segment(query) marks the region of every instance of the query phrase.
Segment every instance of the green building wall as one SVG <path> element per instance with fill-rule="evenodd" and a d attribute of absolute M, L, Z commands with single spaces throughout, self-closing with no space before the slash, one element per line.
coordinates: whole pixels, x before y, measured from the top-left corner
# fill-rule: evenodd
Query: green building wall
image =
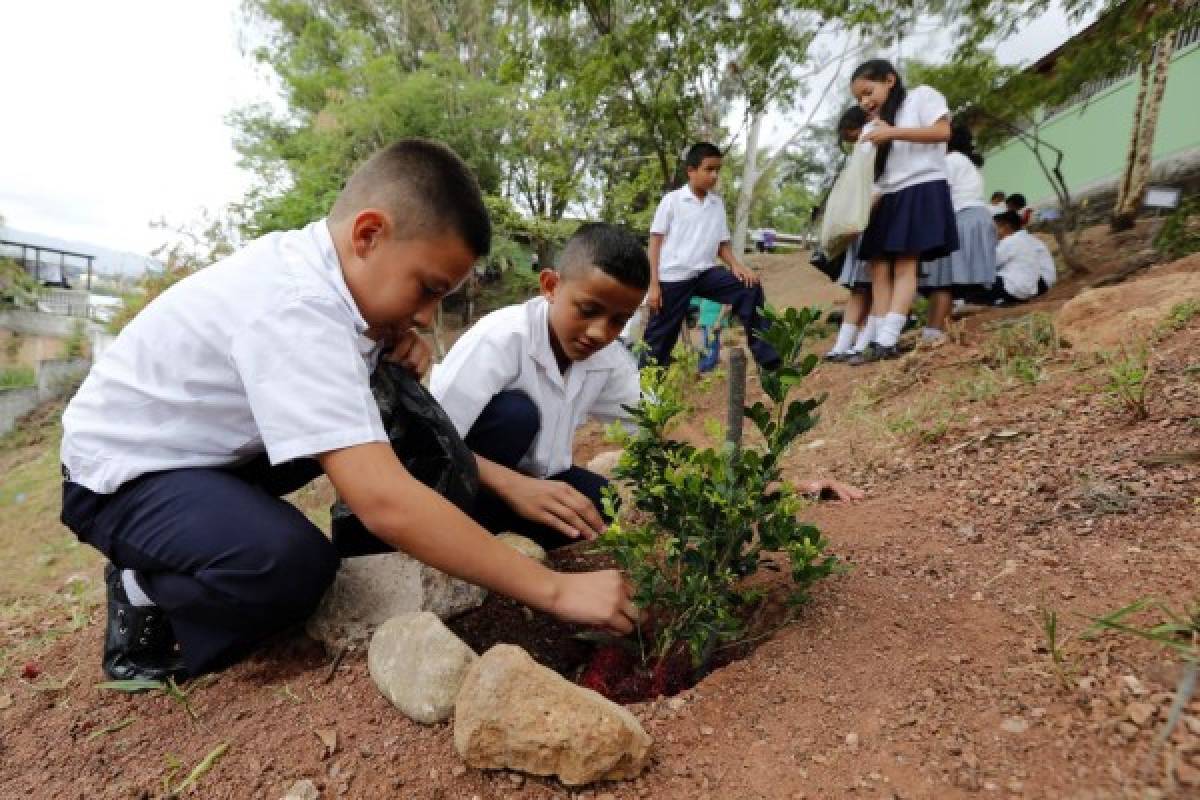
<path fill-rule="evenodd" d="M 1077 193 L 1119 177 L 1128 150 L 1138 78 L 1135 74 L 1102 91 L 1087 102 L 1061 112 L 1045 123 L 1037 132 L 1042 140 L 1063 150 L 1062 172 L 1070 190 Z M 1192 44 L 1173 57 L 1156 133 L 1153 155 L 1155 161 L 1191 150 L 1200 149 L 1200 53 L 1200 46 Z M 1053 191 L 1028 147 L 1015 139 L 984 154 L 985 197 L 996 191 L 1023 193 L 1031 205 L 1054 201 Z M 1050 165 L 1054 154 L 1043 151 Z"/>

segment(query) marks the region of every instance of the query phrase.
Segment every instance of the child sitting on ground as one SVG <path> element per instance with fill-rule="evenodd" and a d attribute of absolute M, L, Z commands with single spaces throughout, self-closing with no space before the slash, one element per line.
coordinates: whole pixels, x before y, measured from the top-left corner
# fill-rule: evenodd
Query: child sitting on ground
<path fill-rule="evenodd" d="M 490 249 L 491 227 L 479 187 L 465 164 L 447 147 L 431 142 L 407 139 L 378 152 L 352 175 L 325 218 L 300 230 L 270 234 L 171 287 L 136 316 L 96 363 L 63 415 L 63 523 L 105 555 L 108 610 L 102 665 L 110 679 L 164 679 L 203 673 L 235 662 L 261 641 L 304 620 L 313 611 L 339 566 L 338 551 L 322 531 L 282 497 L 325 473 L 349 508 L 375 537 L 429 565 L 563 618 L 625 634 L 636 619 L 627 584 L 616 570 L 568 575 L 552 571 L 503 544 L 406 471 L 389 442 L 368 380 L 374 351 L 387 348 L 395 359 L 417 366 L 428 358 L 412 326 L 429 326 L 439 303 Z"/>
<path fill-rule="evenodd" d="M 967 298 L 972 302 L 987 305 L 1002 305 L 1024 302 L 1045 292 L 1054 282 L 1056 271 L 1053 258 L 1046 245 L 1023 229 L 1020 217 L 1015 211 L 1009 210 L 995 216 L 994 221 L 998 241 L 996 247 L 996 277 L 993 285 L 984 290 L 971 293 Z"/>
<path fill-rule="evenodd" d="M 641 302 L 649 281 L 649 263 L 638 239 L 616 225 L 584 224 L 567 243 L 555 268 L 540 272 L 541 297 L 488 314 L 462 336 L 432 372 L 431 390 L 478 459 L 483 488 L 477 501 L 475 519 L 492 532 L 512 530 L 553 548 L 581 537 L 594 539 L 605 527 L 600 512 L 604 477 L 572 464 L 574 433 L 591 416 L 607 421 L 629 416 L 622 406 L 637 404 L 641 392 L 637 367 L 629 351 L 613 342 Z"/>

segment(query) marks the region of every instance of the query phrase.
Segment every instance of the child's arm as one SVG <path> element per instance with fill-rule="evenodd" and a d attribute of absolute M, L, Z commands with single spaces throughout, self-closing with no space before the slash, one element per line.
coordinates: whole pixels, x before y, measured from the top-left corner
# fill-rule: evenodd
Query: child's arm
<path fill-rule="evenodd" d="M 648 258 L 650 265 L 651 275 L 645 303 L 653 313 L 661 309 L 661 287 L 659 281 L 659 265 L 662 247 L 666 234 L 651 233 L 649 239 Z"/>
<path fill-rule="evenodd" d="M 905 141 L 917 143 L 940 143 L 949 141 L 951 134 L 951 124 L 948 116 L 944 116 L 929 126 L 914 128 L 900 128 L 893 126 L 882 120 L 877 120 L 871 130 L 863 135 L 863 139 L 877 144 L 889 141 Z"/>
<path fill-rule="evenodd" d="M 344 501 L 372 533 L 397 549 L 437 569 L 566 620 L 599 627 L 618 633 L 630 633 L 638 614 L 630 599 L 630 588 L 617 570 L 567 574 L 554 572 L 494 538 L 438 494 L 412 477 L 399 462 L 389 444 L 379 442 L 359 445 L 318 455 L 317 459 Z"/>
<path fill-rule="evenodd" d="M 720 243 L 717 253 L 718 258 L 727 264 L 734 275 L 748 287 L 759 284 L 759 278 L 755 272 L 743 265 L 733 252 L 730 242 L 727 240 Z"/>
<path fill-rule="evenodd" d="M 531 477 L 475 454 L 481 484 L 502 499 L 513 511 L 523 518 L 551 527 L 570 538 L 583 538 L 590 541 L 602 534 L 606 526 L 592 502 L 580 492 L 565 482 Z"/>

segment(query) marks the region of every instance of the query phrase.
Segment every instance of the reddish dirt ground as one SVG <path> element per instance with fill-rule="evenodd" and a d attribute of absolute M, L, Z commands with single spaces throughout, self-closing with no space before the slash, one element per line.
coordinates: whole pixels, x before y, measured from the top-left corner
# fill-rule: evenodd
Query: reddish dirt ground
<path fill-rule="evenodd" d="M 1091 356 L 1064 350 L 1046 360 L 1037 385 L 979 372 L 988 324 L 1012 311 L 974 315 L 952 344 L 870 368 L 821 367 L 804 390 L 829 392 L 821 425 L 802 441 L 791 460 L 788 476 L 830 475 L 860 484 L 870 493 L 857 505 L 820 504 L 809 511 L 852 570 L 817 587 L 801 615 L 742 660 L 716 671 L 679 697 L 632 707 L 656 741 L 652 766 L 637 780 L 573 790 L 547 779 L 464 769 L 452 748 L 452 725 L 419 726 L 396 712 L 372 685 L 362 653 L 351 653 L 332 671 L 329 655 L 302 636 L 283 637 L 247 662 L 192 690 L 193 719 L 179 703 L 162 695 L 127 696 L 97 689 L 102 613 L 93 607 L 81 628 L 27 653 L 42 675 L 29 681 L 14 664 L 0 676 L 0 798 L 146 798 L 163 796 L 164 776 L 177 783 L 216 746 L 228 742 L 227 752 L 198 783 L 197 797 L 278 799 L 297 778 L 313 778 L 324 797 L 483 798 L 955 798 L 975 796 L 1084 799 L 1200 797 L 1200 786 L 1183 783 L 1200 771 L 1200 697 L 1192 700 L 1185 723 L 1152 761 L 1151 742 L 1181 671 L 1177 659 L 1146 642 L 1113 633 L 1081 641 L 1088 619 L 1150 594 L 1179 607 L 1200 593 L 1200 463 L 1143 463 L 1150 454 L 1200 450 L 1200 318 L 1163 336 L 1152 351 L 1147 420 L 1135 421 L 1101 392 L 1105 369 Z M 759 261 L 777 301 L 801 302 L 821 281 L 782 257 Z M 1055 676 L 1040 624 L 1041 608 L 1057 609 L 1072 673 L 1066 687 Z M 64 623 L 56 606 L 19 622 L 0 616 L 0 648 Z M 554 649 L 553 628 L 509 607 L 510 628 L 528 622 L 524 640 Z M 699 438 L 704 417 L 723 415 L 719 380 L 681 434 Z M 606 448 L 598 431 L 589 427 L 578 440 L 580 461 Z M 1051 311 L 1079 289 L 1078 281 L 1057 289 L 1038 306 Z M 1101 274 L 1121 268 L 1097 238 L 1093 252 Z M 1151 720 L 1133 724 L 1131 702 L 1150 705 Z"/>

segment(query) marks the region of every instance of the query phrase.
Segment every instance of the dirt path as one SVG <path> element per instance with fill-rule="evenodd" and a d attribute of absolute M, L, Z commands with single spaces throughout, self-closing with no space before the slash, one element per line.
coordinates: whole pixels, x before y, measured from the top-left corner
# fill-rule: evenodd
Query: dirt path
<path fill-rule="evenodd" d="M 1200 699 L 1192 700 L 1189 719 L 1145 775 L 1151 741 L 1179 674 L 1178 662 L 1148 644 L 1112 633 L 1065 645 L 1072 672 L 1065 686 L 1056 677 L 1041 627 L 1040 609 L 1057 610 L 1063 638 L 1081 633 L 1088 619 L 1149 594 L 1180 607 L 1200 590 L 1200 464 L 1140 464 L 1147 454 L 1200 449 L 1200 324 L 1200 318 L 1164 336 L 1153 351 L 1148 420 L 1134 421 L 1103 394 L 1104 368 L 1090 357 L 1063 351 L 1040 362 L 1037 384 L 980 363 L 988 334 L 975 324 L 958 343 L 864 370 L 822 366 L 811 389 L 830 392 L 822 424 L 796 449 L 788 475 L 833 474 L 867 486 L 870 497 L 858 505 L 823 505 L 810 511 L 851 571 L 818 587 L 800 617 L 743 660 L 717 671 L 679 698 L 634 707 L 656 740 L 654 765 L 637 781 L 573 792 L 552 781 L 462 769 L 453 752 L 451 726 L 420 727 L 396 713 L 372 686 L 362 654 L 351 654 L 331 673 L 329 656 L 302 636 L 284 637 L 247 662 L 194 689 L 189 699 L 195 718 L 168 696 L 128 696 L 96 689 L 102 617 L 94 602 L 99 568 L 87 562 L 89 584 L 35 567 L 38 551 L 13 547 L 19 532 L 0 524 L 2 550 L 33 561 L 27 569 L 43 599 L 4 586 L 0 638 L 0 798 L 159 798 L 220 744 L 230 747 L 200 782 L 195 797 L 278 799 L 297 778 L 314 778 L 326 798 L 848 798 L 1200 798 L 1200 785 L 1185 784 L 1200 771 Z M 820 286 L 771 267 L 768 286 L 811 296 Z M 700 437 L 704 416 L 720 416 L 722 386 L 717 385 L 683 433 Z M 43 442 L 4 462 L 32 482 Z M 57 546 L 68 540 L 47 510 L 37 535 Z M 580 458 L 605 447 L 594 429 L 581 437 Z M 26 661 L 41 674 L 22 677 Z M 337 734 L 332 753 L 321 738 Z M 44 489 L 30 495 L 49 504 Z M 325 502 L 315 491 L 305 504 Z"/>

